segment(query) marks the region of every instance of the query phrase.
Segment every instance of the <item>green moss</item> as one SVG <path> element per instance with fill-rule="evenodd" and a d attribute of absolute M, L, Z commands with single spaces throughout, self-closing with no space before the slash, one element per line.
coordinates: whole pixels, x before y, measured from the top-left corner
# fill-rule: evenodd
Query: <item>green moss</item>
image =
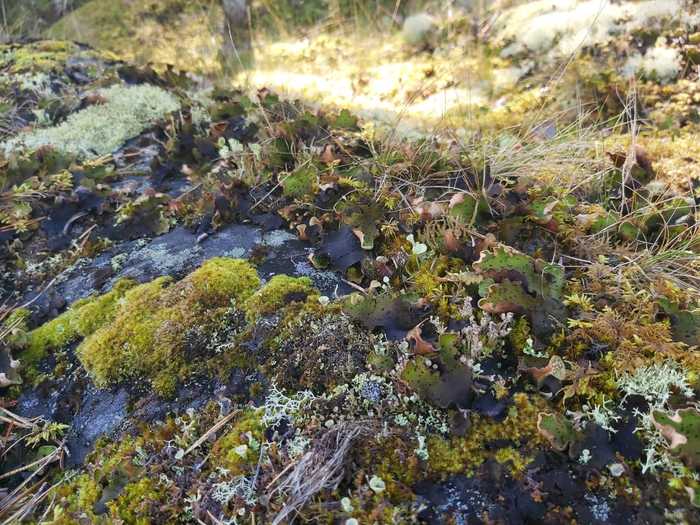
<path fill-rule="evenodd" d="M 231 475 L 244 475 L 257 464 L 259 457 L 259 448 L 264 438 L 264 428 L 261 421 L 262 411 L 249 409 L 243 412 L 237 419 L 231 430 L 221 437 L 214 445 L 211 452 L 211 463 L 218 467 L 222 467 L 230 471 Z"/>
<path fill-rule="evenodd" d="M 241 304 L 252 295 L 259 282 L 256 272 L 247 262 L 235 259 L 215 258 L 208 261 L 180 282 L 170 285 L 170 279 L 161 278 L 129 290 L 125 295 L 113 320 L 86 338 L 77 351 L 79 358 L 98 386 L 103 387 L 129 379 L 147 380 L 159 395 L 169 396 L 174 393 L 178 377 L 187 373 L 190 364 L 185 361 L 185 346 L 188 331 L 195 330 L 211 334 L 232 304 Z"/>
<path fill-rule="evenodd" d="M 111 291 L 101 296 L 77 301 L 64 313 L 34 330 L 28 333 L 27 347 L 19 356 L 24 367 L 33 367 L 46 356 L 47 352 L 60 349 L 81 337 L 86 337 L 113 319 L 121 300 L 129 289 L 136 285 L 134 281 L 123 279 L 116 283 Z"/>
<path fill-rule="evenodd" d="M 73 42 L 47 40 L 20 45 L 13 44 L 0 45 L 0 68 L 14 74 L 29 72 L 39 72 L 62 71 L 66 61 L 69 57 L 77 53 L 89 55 L 97 55 L 98 53 L 91 51 L 83 51 Z"/>
<path fill-rule="evenodd" d="M 537 398 L 529 399 L 525 393 L 519 393 L 514 396 L 515 405 L 510 408 L 508 415 L 504 421 L 498 422 L 475 415 L 472 420 L 472 428 L 467 436 L 461 437 L 452 437 L 448 439 L 435 435 L 428 440 L 429 460 L 429 468 L 435 474 L 455 473 L 464 473 L 471 476 L 483 462 L 492 457 L 502 463 L 509 462 L 515 475 L 526 466 L 527 453 L 542 445 L 544 440 L 537 430 L 537 417 L 539 409 L 543 406 L 543 401 Z M 485 445 L 498 440 L 507 440 L 518 444 L 523 449 L 510 447 L 505 451 L 494 450 Z"/>
<path fill-rule="evenodd" d="M 26 345 L 28 328 L 27 326 L 30 315 L 30 311 L 25 308 L 17 308 L 11 312 L 9 316 L 2 322 L 0 331 L 6 329 L 11 330 L 4 341 L 11 347 L 22 347 Z"/>
<path fill-rule="evenodd" d="M 273 313 L 288 303 L 295 301 L 305 301 L 310 298 L 316 298 L 319 296 L 318 291 L 314 288 L 311 280 L 307 277 L 292 278 L 286 275 L 276 275 L 267 283 L 247 300 L 244 305 L 244 309 L 250 319 L 254 319 L 260 315 L 265 315 Z"/>
<path fill-rule="evenodd" d="M 521 317 L 516 320 L 510 333 L 509 332 L 508 338 L 512 346 L 516 349 L 521 350 L 526 347 L 528 338 L 531 337 L 530 325 L 525 317 Z"/>
<path fill-rule="evenodd" d="M 256 271 L 248 262 L 238 259 L 214 258 L 209 260 L 200 268 L 188 277 L 196 292 L 203 297 L 196 297 L 197 301 L 212 301 L 217 303 L 235 298 L 236 302 L 240 304 L 247 300 L 260 285 L 260 281 Z"/>
<path fill-rule="evenodd" d="M 74 154 L 88 158 L 92 158 L 112 153 L 129 139 L 137 135 L 168 114 L 178 110 L 180 105 L 176 97 L 158 87 L 144 84 L 133 86 L 114 85 L 98 92 L 105 99 L 105 103 L 92 105 L 71 115 L 62 123 L 54 127 L 39 129 L 19 135 L 4 144 L 5 151 L 27 148 L 34 150 L 46 145 L 51 145 L 63 152 Z"/>
<path fill-rule="evenodd" d="M 293 198 L 299 198 L 312 193 L 317 179 L 317 174 L 316 170 L 313 166 L 307 165 L 298 168 L 293 172 L 286 176 L 281 182 L 284 195 Z"/>
<path fill-rule="evenodd" d="M 160 503 L 164 498 L 164 490 L 160 488 L 154 479 L 146 477 L 136 482 L 126 485 L 118 498 L 114 501 L 108 503 L 110 514 L 115 520 L 122 520 L 126 523 L 141 525 L 147 525 L 153 522 L 149 516 L 155 512 Z"/>

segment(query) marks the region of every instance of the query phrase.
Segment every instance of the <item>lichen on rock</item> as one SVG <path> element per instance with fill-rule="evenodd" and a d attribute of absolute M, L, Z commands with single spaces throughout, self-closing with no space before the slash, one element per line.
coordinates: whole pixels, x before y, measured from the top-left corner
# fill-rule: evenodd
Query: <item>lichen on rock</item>
<path fill-rule="evenodd" d="M 30 132 L 20 134 L 1 145 L 6 154 L 23 149 L 35 150 L 44 146 L 51 146 L 65 153 L 70 153 L 85 158 L 93 158 L 112 153 L 126 142 L 171 113 L 180 109 L 180 103 L 174 95 L 157 86 L 147 85 L 128 86 L 124 85 L 114 85 L 97 91 L 96 96 L 103 100 L 68 116 L 65 122 L 52 127 L 36 129 Z"/>

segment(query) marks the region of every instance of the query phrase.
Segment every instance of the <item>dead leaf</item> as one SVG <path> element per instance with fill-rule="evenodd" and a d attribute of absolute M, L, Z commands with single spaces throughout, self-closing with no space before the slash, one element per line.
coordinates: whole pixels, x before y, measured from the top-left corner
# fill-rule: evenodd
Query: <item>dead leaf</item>
<path fill-rule="evenodd" d="M 413 343 L 413 350 L 415 354 L 421 355 L 425 355 L 437 352 L 437 350 L 432 344 L 426 341 L 422 337 L 422 331 L 420 323 L 414 328 L 408 331 L 406 335 L 407 340 Z"/>

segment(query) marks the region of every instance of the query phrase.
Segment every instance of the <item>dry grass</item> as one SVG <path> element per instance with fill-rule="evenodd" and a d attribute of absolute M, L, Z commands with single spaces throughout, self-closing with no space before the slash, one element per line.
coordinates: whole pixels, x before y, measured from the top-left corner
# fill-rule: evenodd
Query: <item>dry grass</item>
<path fill-rule="evenodd" d="M 284 506 L 272 521 L 273 525 L 289 522 L 291 517 L 307 504 L 314 496 L 325 490 L 333 490 L 341 480 L 344 473 L 344 467 L 347 455 L 358 438 L 372 431 L 372 426 L 366 423 L 358 421 L 339 425 L 327 431 L 313 444 L 311 449 L 303 455 L 269 485 L 267 495 L 270 499 L 281 496 L 284 502 Z"/>

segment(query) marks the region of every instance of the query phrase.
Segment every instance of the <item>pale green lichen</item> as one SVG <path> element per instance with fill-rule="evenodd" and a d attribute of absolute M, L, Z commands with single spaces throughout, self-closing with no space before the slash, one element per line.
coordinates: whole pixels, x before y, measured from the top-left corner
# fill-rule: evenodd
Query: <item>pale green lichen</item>
<path fill-rule="evenodd" d="M 115 85 L 101 90 L 97 93 L 105 99 L 104 103 L 90 106 L 69 116 L 66 121 L 56 126 L 24 133 L 4 143 L 1 147 L 7 153 L 24 148 L 33 150 L 43 146 L 50 145 L 61 151 L 87 158 L 92 158 L 112 153 L 127 141 L 154 124 L 160 119 L 180 108 L 180 103 L 174 95 L 158 87 L 150 85 L 127 86 Z"/>

